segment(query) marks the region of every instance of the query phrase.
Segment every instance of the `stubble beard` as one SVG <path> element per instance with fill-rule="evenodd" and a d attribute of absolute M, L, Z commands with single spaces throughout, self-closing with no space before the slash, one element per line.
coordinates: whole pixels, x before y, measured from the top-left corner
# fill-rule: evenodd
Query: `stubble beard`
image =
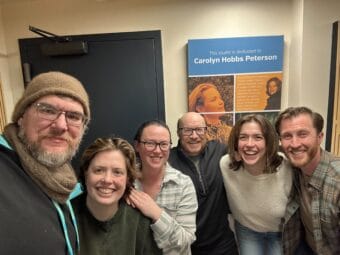
<path fill-rule="evenodd" d="M 308 165 L 313 159 L 316 155 L 318 151 L 318 147 L 311 147 L 304 153 L 306 153 L 305 157 L 303 159 L 295 160 L 293 156 L 291 156 L 289 157 L 291 162 L 293 166 L 301 169 Z"/>
<path fill-rule="evenodd" d="M 41 164 L 47 167 L 49 167 L 56 168 L 61 166 L 68 162 L 73 158 L 76 153 L 80 143 L 80 139 L 77 144 L 73 145 L 69 140 L 68 142 L 68 146 L 66 151 L 65 152 L 55 153 L 49 152 L 43 149 L 40 144 L 40 140 L 38 138 L 38 141 L 34 142 L 29 141 L 27 137 L 23 128 L 20 128 L 18 135 L 18 136 L 23 143 L 26 147 L 31 155 L 35 159 Z M 54 134 L 49 134 L 52 135 Z"/>

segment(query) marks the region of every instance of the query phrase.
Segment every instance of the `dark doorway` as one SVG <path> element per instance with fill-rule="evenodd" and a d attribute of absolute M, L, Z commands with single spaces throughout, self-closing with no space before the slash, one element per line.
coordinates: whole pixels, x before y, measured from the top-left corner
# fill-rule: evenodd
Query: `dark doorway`
<path fill-rule="evenodd" d="M 98 137 L 108 136 L 113 134 L 124 138 L 131 142 L 138 126 L 147 119 L 159 119 L 165 121 L 163 78 L 161 47 L 161 36 L 160 31 L 147 31 L 145 32 L 137 32 L 105 34 L 66 36 L 74 41 L 83 41 L 87 43 L 88 49 L 87 54 L 77 55 L 47 56 L 40 47 L 44 44 L 55 43 L 46 38 L 39 38 L 19 39 L 19 44 L 22 64 L 27 67 L 23 72 L 26 81 L 28 71 L 31 78 L 40 73 L 53 70 L 68 73 L 78 78 L 84 85 L 90 96 L 92 120 L 80 148 L 80 152 Z M 78 164 L 79 154 L 73 162 L 76 167 Z"/>

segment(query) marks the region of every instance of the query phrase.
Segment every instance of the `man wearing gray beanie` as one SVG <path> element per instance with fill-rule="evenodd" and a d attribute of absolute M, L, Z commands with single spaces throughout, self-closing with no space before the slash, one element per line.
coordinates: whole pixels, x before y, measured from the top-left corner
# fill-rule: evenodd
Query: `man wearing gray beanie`
<path fill-rule="evenodd" d="M 77 150 L 90 118 L 89 98 L 81 82 L 72 76 L 59 72 L 48 72 L 37 75 L 28 85 L 23 95 L 16 104 L 12 117 L 12 122 L 5 126 L 4 131 L 0 138 L 0 242 L 1 254 L 57 255 L 64 254 L 70 255 L 77 254 L 79 246 L 76 223 L 69 198 L 77 183 L 77 178 L 69 162 Z"/>

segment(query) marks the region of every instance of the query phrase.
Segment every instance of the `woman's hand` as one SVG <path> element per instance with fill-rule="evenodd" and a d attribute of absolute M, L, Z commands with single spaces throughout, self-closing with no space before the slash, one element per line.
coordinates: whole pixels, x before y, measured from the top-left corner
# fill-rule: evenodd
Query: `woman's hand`
<path fill-rule="evenodd" d="M 138 209 L 146 216 L 150 218 L 155 222 L 159 219 L 162 212 L 162 210 L 150 196 L 146 193 L 141 191 L 137 191 L 136 189 L 132 188 L 129 195 L 127 199 L 127 203 L 133 207 L 137 208 Z"/>

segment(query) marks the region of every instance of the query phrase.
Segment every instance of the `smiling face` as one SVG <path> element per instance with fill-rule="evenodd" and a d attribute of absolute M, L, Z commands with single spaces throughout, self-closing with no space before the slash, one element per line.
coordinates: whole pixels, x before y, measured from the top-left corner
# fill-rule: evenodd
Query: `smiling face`
<path fill-rule="evenodd" d="M 109 150 L 100 152 L 92 159 L 87 171 L 85 173 L 85 183 L 87 191 L 87 203 L 89 208 L 99 208 L 106 207 L 111 208 L 114 212 L 118 207 L 119 201 L 124 194 L 127 182 L 127 173 L 125 159 L 121 151 L 117 150 Z"/>
<path fill-rule="evenodd" d="M 75 153 L 78 147 L 84 132 L 84 125 L 76 126 L 68 125 L 64 114 L 62 114 L 54 121 L 44 119 L 40 117 L 34 104 L 29 107 L 18 121 L 19 129 L 19 136 L 28 148 L 32 155 L 41 163 L 48 166 L 59 166 L 70 160 Z M 83 107 L 79 102 L 67 97 L 59 97 L 54 95 L 50 95 L 39 98 L 35 103 L 44 103 L 52 106 L 59 110 L 83 113 Z"/>
<path fill-rule="evenodd" d="M 212 88 L 212 87 L 207 89 L 202 92 L 203 101 L 203 105 L 201 106 L 197 106 L 197 111 L 200 112 L 225 112 L 225 107 L 224 102 L 219 92 L 216 88 Z"/>
<path fill-rule="evenodd" d="M 238 139 L 238 152 L 243 162 L 245 168 L 257 170 L 264 170 L 265 166 L 266 158 L 266 142 L 260 126 L 257 122 L 253 121 L 250 122 L 246 122 L 242 125 Z"/>
<path fill-rule="evenodd" d="M 320 145 L 322 141 L 323 137 L 323 133 L 321 132 L 318 134 L 313 124 L 312 118 L 307 114 L 301 114 L 297 116 L 281 120 L 280 131 L 280 135 L 282 147 L 286 155 L 293 165 L 307 172 L 314 169 L 319 161 L 320 157 Z"/>
<path fill-rule="evenodd" d="M 206 128 L 206 124 L 204 118 L 200 114 L 193 112 L 188 113 L 184 114 L 179 123 L 179 128 L 177 132 L 180 142 L 181 147 L 186 154 L 190 156 L 196 156 L 200 154 L 206 146 L 207 140 L 206 134 L 198 134 L 196 131 L 192 130 L 192 133 L 189 135 L 184 134 L 184 129 L 189 129 Z"/>
<path fill-rule="evenodd" d="M 275 81 L 270 81 L 268 84 L 268 91 L 269 95 L 271 95 L 275 94 L 278 90 L 278 86 Z"/>
<path fill-rule="evenodd" d="M 159 145 L 156 145 L 155 150 L 149 151 L 145 148 L 145 144 L 142 142 L 166 143 L 170 144 L 171 140 L 170 139 L 170 134 L 168 130 L 164 127 L 156 124 L 152 124 L 145 127 L 142 132 L 140 137 L 140 141 L 136 141 L 135 146 L 136 150 L 139 154 L 140 158 L 142 162 L 142 169 L 155 169 L 159 170 L 163 169 L 163 168 L 166 163 L 168 159 L 170 150 L 170 145 L 167 150 L 161 150 Z"/>

